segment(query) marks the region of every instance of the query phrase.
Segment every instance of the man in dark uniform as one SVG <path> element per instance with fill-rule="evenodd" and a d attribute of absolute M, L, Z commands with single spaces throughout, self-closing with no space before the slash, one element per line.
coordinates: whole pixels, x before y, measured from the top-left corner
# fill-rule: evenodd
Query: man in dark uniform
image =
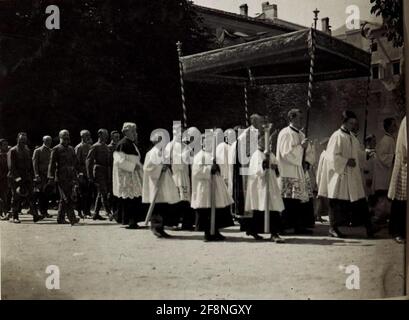
<path fill-rule="evenodd" d="M 8 170 L 9 168 L 8 176 L 10 180 L 12 193 L 12 198 L 11 203 L 13 219 L 13 223 L 20 223 L 19 217 L 22 207 L 22 201 L 27 200 L 30 208 L 29 213 L 33 215 L 33 221 L 35 222 L 39 221 L 42 217 L 38 215 L 33 194 L 33 169 L 30 152 L 27 146 L 27 133 L 22 132 L 17 135 L 17 145 L 10 149 L 7 156 Z"/>
<path fill-rule="evenodd" d="M 121 139 L 120 134 L 118 131 L 114 130 L 115 131 L 112 131 L 110 135 L 111 139 L 111 141 L 108 147 L 112 154 L 115 150 L 117 145 L 120 140 Z"/>
<path fill-rule="evenodd" d="M 108 201 L 108 193 L 111 180 L 112 170 L 112 161 L 111 159 L 112 155 L 106 143 L 108 139 L 108 132 L 105 128 L 98 130 L 98 142 L 93 145 L 90 150 L 86 159 L 86 166 L 89 180 L 91 184 L 95 184 L 97 191 L 97 195 L 95 203 L 95 212 L 92 220 L 107 220 L 99 214 L 102 205 L 104 206 L 105 210 L 112 222 L 113 218 Z"/>
<path fill-rule="evenodd" d="M 1 218 L 8 219 L 7 214 L 9 210 L 9 194 L 8 179 L 7 174 L 8 176 L 7 154 L 9 149 L 7 140 L 3 139 L 0 139 L 0 214 Z"/>
<path fill-rule="evenodd" d="M 80 191 L 77 208 L 80 217 L 91 216 L 92 192 L 91 186 L 87 177 L 86 166 L 86 158 L 91 147 L 92 140 L 90 132 L 87 130 L 80 131 L 81 141 L 75 148 L 75 153 L 77 157 L 78 165 L 78 169 L 79 191 Z"/>
<path fill-rule="evenodd" d="M 34 150 L 33 157 L 32 162 L 33 160 L 34 176 L 35 176 L 34 180 L 37 184 L 38 194 L 38 200 L 39 208 L 41 215 L 47 218 L 51 218 L 52 216 L 48 214 L 48 210 L 49 196 L 45 191 L 47 183 L 47 179 L 48 169 L 51 153 L 52 138 L 49 136 L 43 136 L 43 145 L 40 147 Z"/>
<path fill-rule="evenodd" d="M 48 177 L 51 182 L 56 182 L 60 194 L 60 198 L 57 221 L 60 224 L 66 224 L 65 215 L 67 215 L 70 223 L 73 225 L 79 222 L 79 219 L 75 217 L 74 206 L 74 201 L 76 197 L 76 191 L 78 187 L 77 170 L 77 158 L 73 147 L 69 145 L 70 143 L 70 138 L 68 130 L 63 130 L 59 132 L 60 143 L 52 149 L 51 154 L 48 172 Z"/>
<path fill-rule="evenodd" d="M 112 188 L 112 171 L 110 175 L 111 180 L 109 181 L 108 192 L 108 199 L 110 208 L 113 213 L 116 213 L 118 209 L 118 198 L 113 195 Z M 111 155 L 111 167 L 112 169 L 113 161 L 113 154 L 115 151 L 118 143 L 121 139 L 121 135 L 118 131 L 114 130 L 115 131 L 111 131 L 110 138 L 111 136 L 111 141 L 108 147 L 110 151 Z"/>

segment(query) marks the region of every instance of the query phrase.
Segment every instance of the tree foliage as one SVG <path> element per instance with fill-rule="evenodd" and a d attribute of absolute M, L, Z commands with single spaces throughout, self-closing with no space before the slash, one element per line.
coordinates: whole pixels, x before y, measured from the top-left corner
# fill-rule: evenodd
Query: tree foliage
<path fill-rule="evenodd" d="M 386 30 L 386 35 L 389 41 L 392 41 L 395 47 L 402 47 L 404 39 L 403 22 L 403 0 L 370 0 L 371 4 L 372 4 L 371 13 L 382 17 L 384 22 L 384 26 Z"/>

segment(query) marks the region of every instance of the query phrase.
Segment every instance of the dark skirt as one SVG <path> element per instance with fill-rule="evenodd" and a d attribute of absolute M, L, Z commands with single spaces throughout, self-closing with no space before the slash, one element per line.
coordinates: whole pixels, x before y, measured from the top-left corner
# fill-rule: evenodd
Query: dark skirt
<path fill-rule="evenodd" d="M 311 201 L 304 203 L 297 199 L 283 198 L 285 209 L 282 214 L 283 226 L 283 230 L 290 229 L 301 230 L 314 227 L 315 222 L 314 216 L 313 205 Z"/>
<path fill-rule="evenodd" d="M 314 228 L 315 226 L 315 220 L 314 207 L 314 203 L 313 198 L 310 198 L 308 202 L 306 203 L 302 203 L 300 204 L 302 209 L 303 214 L 302 215 L 303 220 L 302 221 L 302 226 L 306 228 Z"/>
<path fill-rule="evenodd" d="M 389 230 L 390 234 L 394 237 L 398 237 L 399 236 L 405 238 L 406 238 L 406 201 L 402 201 L 394 200 L 392 202 L 391 210 L 391 214 L 389 224 Z"/>
<path fill-rule="evenodd" d="M 230 206 L 223 208 L 216 208 L 216 229 L 220 229 L 229 227 L 234 226 L 234 224 L 230 209 Z M 207 208 L 205 209 L 196 209 L 197 214 L 196 225 L 195 231 L 209 231 L 210 227 L 211 209 Z"/>
<path fill-rule="evenodd" d="M 137 197 L 139 198 L 129 199 L 117 198 L 117 209 L 114 215 L 116 221 L 120 224 L 126 225 L 131 224 L 135 224 L 142 221 L 145 221 L 146 216 L 149 206 L 141 203 L 141 197 Z"/>
<path fill-rule="evenodd" d="M 164 229 L 165 226 L 173 227 L 177 221 L 178 215 L 177 217 L 178 213 L 175 209 L 175 204 L 161 203 L 157 203 L 154 208 L 151 219 L 151 228 L 159 231 Z"/>
<path fill-rule="evenodd" d="M 366 199 L 362 199 L 355 202 L 351 202 L 346 200 L 329 199 L 329 204 L 330 208 L 329 212 L 330 224 L 332 227 L 347 226 L 353 227 L 360 226 L 368 226 L 370 223 L 370 215 L 368 205 Z"/>
<path fill-rule="evenodd" d="M 191 207 L 189 201 L 182 201 L 175 204 L 169 205 L 169 208 L 167 209 L 166 222 L 166 226 L 175 227 L 182 223 L 182 229 L 190 229 L 193 227 L 195 219 L 195 212 Z"/>
<path fill-rule="evenodd" d="M 240 218 L 241 231 L 252 233 L 263 234 L 264 232 L 264 223 L 265 213 L 261 211 L 254 211 L 252 216 Z M 281 214 L 278 212 L 270 212 L 270 234 L 275 234 L 280 232 L 281 228 Z"/>

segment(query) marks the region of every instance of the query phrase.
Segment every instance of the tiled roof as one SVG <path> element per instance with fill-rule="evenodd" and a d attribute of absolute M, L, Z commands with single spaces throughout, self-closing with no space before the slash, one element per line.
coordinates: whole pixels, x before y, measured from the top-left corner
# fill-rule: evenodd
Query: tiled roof
<path fill-rule="evenodd" d="M 278 19 L 273 20 L 267 19 L 260 19 L 256 17 L 251 17 L 216 9 L 212 8 L 205 7 L 193 4 L 193 8 L 199 12 L 208 13 L 222 16 L 226 17 L 240 21 L 251 23 L 262 25 L 269 27 L 276 28 L 280 29 L 284 31 L 289 31 L 289 32 L 301 30 L 307 28 L 302 26 Z"/>

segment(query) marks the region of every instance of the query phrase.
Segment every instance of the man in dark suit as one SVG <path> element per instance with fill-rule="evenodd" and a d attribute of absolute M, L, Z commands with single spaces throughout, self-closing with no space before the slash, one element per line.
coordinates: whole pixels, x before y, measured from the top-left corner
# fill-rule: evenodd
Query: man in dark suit
<path fill-rule="evenodd" d="M 66 214 L 72 226 L 80 221 L 75 215 L 74 208 L 75 199 L 77 195 L 78 184 L 77 171 L 78 163 L 74 149 L 70 144 L 70 136 L 68 130 L 63 130 L 59 132 L 60 143 L 52 149 L 51 154 L 48 172 L 48 177 L 52 183 L 56 181 L 60 196 L 60 198 L 57 221 L 60 224 L 67 224 L 65 218 Z"/>
<path fill-rule="evenodd" d="M 3 219 L 8 219 L 7 214 L 9 210 L 9 192 L 8 173 L 7 154 L 9 150 L 8 143 L 6 139 L 0 139 L 0 214 Z"/>
<path fill-rule="evenodd" d="M 81 141 L 75 148 L 75 152 L 77 159 L 78 167 L 79 191 L 79 197 L 77 207 L 80 217 L 85 216 L 91 217 L 92 192 L 91 186 L 87 177 L 86 166 L 86 158 L 91 147 L 92 142 L 91 133 L 87 130 L 80 131 Z"/>
<path fill-rule="evenodd" d="M 112 163 L 111 159 L 112 155 L 106 143 L 108 139 L 108 132 L 105 128 L 98 130 L 98 142 L 93 145 L 90 150 L 86 159 L 86 165 L 89 182 L 95 184 L 97 191 L 97 195 L 95 203 L 95 212 L 92 220 L 106 220 L 99 213 L 102 204 L 111 221 L 113 218 L 108 200 L 108 196 L 109 186 L 111 182 L 112 168 Z"/>
<path fill-rule="evenodd" d="M 17 135 L 17 145 L 11 148 L 8 153 L 7 160 L 9 170 L 8 175 L 11 184 L 12 196 L 11 204 L 12 210 L 12 218 L 14 223 L 20 223 L 19 217 L 22 207 L 22 202 L 26 199 L 30 207 L 29 213 L 33 215 L 33 221 L 36 222 L 44 217 L 39 216 L 35 204 L 33 193 L 33 182 L 34 174 L 30 152 L 27 146 L 27 133 L 22 132 Z"/>
<path fill-rule="evenodd" d="M 48 168 L 50 160 L 51 152 L 52 138 L 49 136 L 43 136 L 43 145 L 40 147 L 34 150 L 32 161 L 33 161 L 34 176 L 34 180 L 36 184 L 36 189 L 38 189 L 38 199 L 39 209 L 42 216 L 49 218 L 53 217 L 48 214 L 48 210 L 49 196 L 45 191 L 47 184 L 47 180 Z"/>

